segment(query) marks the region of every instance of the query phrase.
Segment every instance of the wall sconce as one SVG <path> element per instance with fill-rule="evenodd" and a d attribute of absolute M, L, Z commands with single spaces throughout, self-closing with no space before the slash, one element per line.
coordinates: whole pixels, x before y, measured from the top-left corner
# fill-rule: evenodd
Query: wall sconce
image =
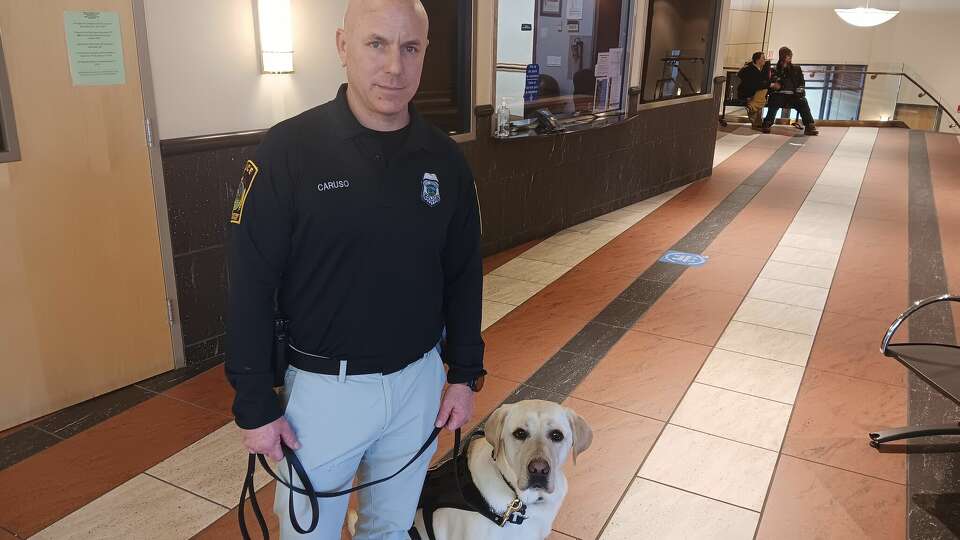
<path fill-rule="evenodd" d="M 294 73 L 293 59 L 292 24 L 290 0 L 256 0 L 257 14 L 257 25 L 262 73 Z"/>

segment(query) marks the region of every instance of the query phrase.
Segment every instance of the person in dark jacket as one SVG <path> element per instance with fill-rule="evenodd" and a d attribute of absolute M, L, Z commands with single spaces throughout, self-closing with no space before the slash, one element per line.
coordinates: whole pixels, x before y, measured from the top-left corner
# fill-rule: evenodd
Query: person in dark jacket
<path fill-rule="evenodd" d="M 738 89 L 738 98 L 747 100 L 746 105 L 748 116 L 754 129 L 759 129 L 761 125 L 761 112 L 766 102 L 767 94 L 770 83 L 770 65 L 763 52 L 754 52 L 751 62 L 747 62 L 738 73 L 739 84 Z"/>
<path fill-rule="evenodd" d="M 797 109 L 801 116 L 805 129 L 805 134 L 814 136 L 819 134 L 812 116 L 809 105 L 805 97 L 805 80 L 801 68 L 792 63 L 793 53 L 788 47 L 780 47 L 779 52 L 779 62 L 774 66 L 770 85 L 771 93 L 768 103 L 768 111 L 763 123 L 762 131 L 769 134 L 780 108 L 789 107 Z"/>

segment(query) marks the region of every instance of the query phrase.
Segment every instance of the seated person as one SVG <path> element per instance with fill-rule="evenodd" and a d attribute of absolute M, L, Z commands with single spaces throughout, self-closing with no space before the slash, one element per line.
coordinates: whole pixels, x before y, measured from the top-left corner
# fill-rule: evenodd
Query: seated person
<path fill-rule="evenodd" d="M 760 129 L 762 120 L 762 110 L 766 103 L 768 89 L 770 85 L 770 65 L 763 52 L 754 52 L 751 62 L 747 62 L 737 75 L 740 82 L 737 91 L 737 96 L 742 100 L 746 100 L 747 113 L 753 129 Z"/>
<path fill-rule="evenodd" d="M 814 136 L 819 134 L 812 116 L 808 102 L 804 96 L 805 90 L 805 80 L 801 68 L 792 63 L 793 52 L 787 47 L 781 47 L 779 51 L 779 60 L 773 70 L 770 87 L 771 91 L 768 103 L 768 111 L 762 126 L 763 133 L 770 133 L 771 127 L 774 123 L 780 108 L 787 107 L 796 108 L 801 116 L 805 129 L 804 134 Z"/>

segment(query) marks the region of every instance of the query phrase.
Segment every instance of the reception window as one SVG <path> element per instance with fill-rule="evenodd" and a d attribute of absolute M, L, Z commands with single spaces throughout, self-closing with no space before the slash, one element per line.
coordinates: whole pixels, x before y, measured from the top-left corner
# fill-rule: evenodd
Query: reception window
<path fill-rule="evenodd" d="M 13 106 L 2 41 L 0 43 L 0 163 L 18 161 L 20 157 L 16 128 L 13 113 Z"/>
<path fill-rule="evenodd" d="M 540 110 L 545 110 L 562 120 L 566 117 L 579 116 L 594 117 L 599 114 L 617 113 L 626 106 L 625 74 L 629 13 L 631 0 L 498 0 L 497 30 L 496 95 L 494 106 L 498 108 L 505 102 L 513 119 L 531 118 Z"/>
<path fill-rule="evenodd" d="M 712 90 L 713 61 L 719 16 L 720 0 L 649 0 L 649 4 L 645 51 L 646 57 L 643 66 L 641 101 L 648 102 L 708 93 Z"/>

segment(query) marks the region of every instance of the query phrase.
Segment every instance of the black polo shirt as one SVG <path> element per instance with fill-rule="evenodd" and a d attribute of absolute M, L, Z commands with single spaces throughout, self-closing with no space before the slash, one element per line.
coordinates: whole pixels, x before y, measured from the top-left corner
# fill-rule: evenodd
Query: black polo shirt
<path fill-rule="evenodd" d="M 411 124 L 397 153 L 387 161 L 377 135 L 363 127 L 349 110 L 344 84 L 336 99 L 270 128 L 252 161 L 247 163 L 231 217 L 229 249 L 229 295 L 226 373 L 236 392 L 233 410 L 239 426 L 250 430 L 279 418 L 283 411 L 272 389 L 271 354 L 275 290 L 279 290 L 280 307 L 290 320 L 290 337 L 299 350 L 340 360 L 360 359 L 390 368 L 412 362 L 433 348 L 447 327 L 445 354 L 449 383 L 467 382 L 482 372 L 483 343 L 480 334 L 482 281 L 479 208 L 472 174 L 457 145 L 445 134 L 427 124 L 411 106 Z"/>

